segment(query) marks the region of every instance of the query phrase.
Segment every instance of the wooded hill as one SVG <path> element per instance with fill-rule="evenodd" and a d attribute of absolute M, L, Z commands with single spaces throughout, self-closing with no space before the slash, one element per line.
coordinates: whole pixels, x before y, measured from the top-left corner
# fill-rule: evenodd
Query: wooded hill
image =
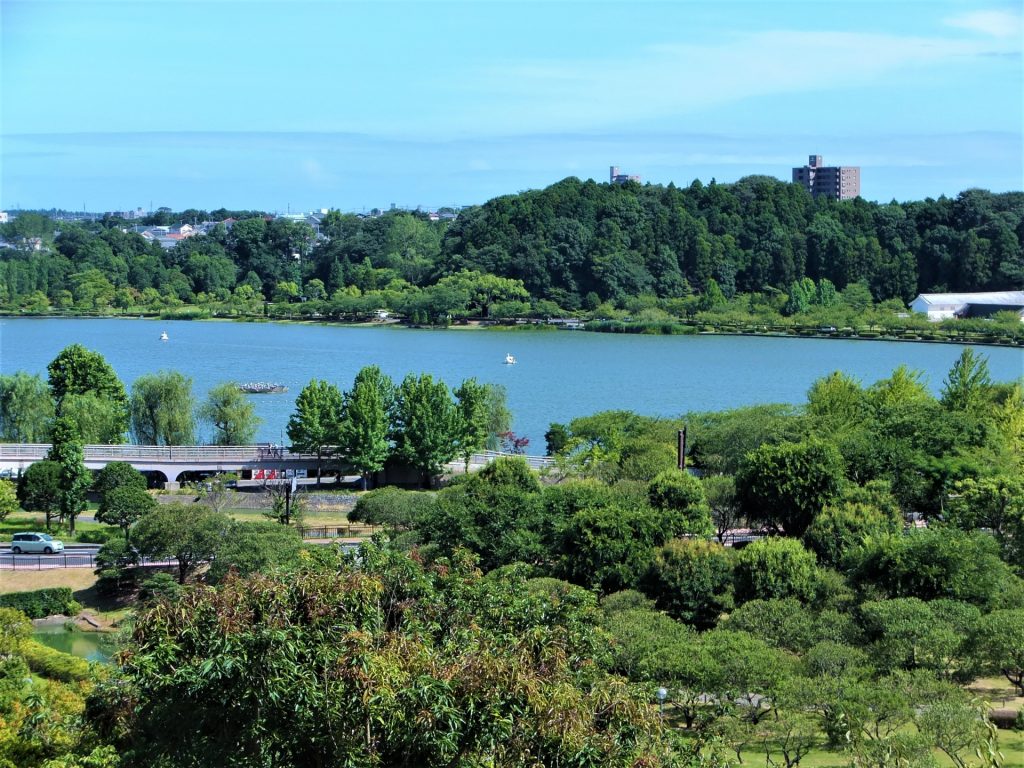
<path fill-rule="evenodd" d="M 456 220 L 432 222 L 421 213 L 393 212 L 369 219 L 332 211 L 321 220 L 319 236 L 304 223 L 253 215 L 183 240 L 169 251 L 124 228 L 128 223 L 115 218 L 84 224 L 57 223 L 39 214 L 22 214 L 1 230 L 13 247 L 0 251 L 0 306 L 38 311 L 52 307 L 79 310 L 214 303 L 257 306 L 263 302 L 365 300 L 366 307 L 414 311 L 421 293 L 463 270 L 522 281 L 493 295 L 535 312 L 592 310 L 604 301 L 622 305 L 628 297 L 650 295 L 669 300 L 720 289 L 727 298 L 737 293 L 787 291 L 799 279 L 830 280 L 839 291 L 852 283 L 865 283 L 875 300 L 909 300 L 919 292 L 1001 290 L 1024 288 L 1024 194 L 966 190 L 956 197 L 899 203 L 813 199 L 803 188 L 765 176 L 751 176 L 730 184 L 693 182 L 689 187 L 599 183 L 569 178 L 544 189 L 503 196 L 462 212 Z M 192 210 L 178 216 L 163 213 L 160 221 L 201 220 L 213 214 Z M 464 311 L 487 314 L 488 303 L 466 299 Z"/>

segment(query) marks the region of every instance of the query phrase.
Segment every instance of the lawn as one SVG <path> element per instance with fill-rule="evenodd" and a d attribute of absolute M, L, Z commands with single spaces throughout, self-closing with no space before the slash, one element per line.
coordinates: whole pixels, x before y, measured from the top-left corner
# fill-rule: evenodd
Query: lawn
<path fill-rule="evenodd" d="M 78 519 L 76 523 L 76 534 L 72 536 L 64 530 L 59 530 L 54 520 L 52 535 L 65 543 L 103 543 L 116 529 L 100 523 Z M 9 542 L 14 533 L 26 532 L 45 531 L 45 515 L 18 511 L 0 522 L 0 541 Z M 91 514 L 90 510 L 85 514 Z"/>

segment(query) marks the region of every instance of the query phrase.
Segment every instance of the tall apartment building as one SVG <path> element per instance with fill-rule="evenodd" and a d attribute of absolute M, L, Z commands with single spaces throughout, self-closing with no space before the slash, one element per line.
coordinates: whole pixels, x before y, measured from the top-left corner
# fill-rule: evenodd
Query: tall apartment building
<path fill-rule="evenodd" d="M 807 166 L 792 169 L 792 181 L 802 185 L 815 197 L 824 196 L 839 200 L 852 199 L 860 195 L 860 168 L 851 166 L 831 167 L 824 166 L 822 155 L 810 155 Z"/>

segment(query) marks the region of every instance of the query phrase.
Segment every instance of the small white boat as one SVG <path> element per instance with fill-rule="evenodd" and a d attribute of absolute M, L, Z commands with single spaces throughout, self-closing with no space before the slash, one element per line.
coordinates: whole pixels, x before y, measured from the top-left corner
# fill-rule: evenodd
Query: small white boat
<path fill-rule="evenodd" d="M 169 340 L 169 336 L 168 336 L 167 332 L 161 332 L 159 339 L 165 342 Z"/>
<path fill-rule="evenodd" d="M 506 354 L 504 361 L 504 364 L 508 365 L 512 365 L 516 364 L 517 360 L 514 356 L 510 354 Z"/>

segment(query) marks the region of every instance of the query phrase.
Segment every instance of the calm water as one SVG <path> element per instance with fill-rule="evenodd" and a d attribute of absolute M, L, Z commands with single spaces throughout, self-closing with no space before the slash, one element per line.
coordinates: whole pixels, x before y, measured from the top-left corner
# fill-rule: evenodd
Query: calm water
<path fill-rule="evenodd" d="M 291 388 L 287 394 L 251 396 L 263 421 L 257 440 L 285 443 L 284 428 L 299 390 L 313 377 L 330 380 L 346 390 L 361 367 L 375 363 L 397 381 L 409 373 L 427 372 L 455 386 L 466 377 L 506 386 L 516 432 L 532 439 L 528 452 L 543 453 L 547 424 L 607 409 L 628 409 L 651 415 L 674 416 L 689 410 L 711 410 L 768 402 L 802 403 L 810 383 L 834 370 L 843 370 L 867 384 L 889 375 L 901 362 L 924 372 L 931 388 L 938 393 L 947 371 L 963 349 L 957 345 L 814 339 L 713 336 L 631 336 L 560 331 L 430 331 L 391 327 L 367 328 L 259 323 L 164 321 L 129 319 L 6 319 L 0 322 L 0 373 L 21 370 L 46 374 L 46 365 L 68 344 L 78 342 L 103 354 L 128 387 L 141 374 L 174 368 L 192 377 L 197 398 L 222 380 L 280 382 Z M 977 348 L 987 358 L 994 378 L 1005 381 L 1024 375 L 1024 349 Z M 503 365 L 506 352 L 515 355 L 518 365 Z M 166 331 L 170 341 L 159 342 L 160 332 Z"/>
<path fill-rule="evenodd" d="M 68 631 L 62 626 L 38 626 L 33 631 L 33 638 L 39 642 L 54 649 L 92 661 L 108 663 L 115 652 L 115 640 L 111 635 L 103 633 L 75 631 Z"/>

